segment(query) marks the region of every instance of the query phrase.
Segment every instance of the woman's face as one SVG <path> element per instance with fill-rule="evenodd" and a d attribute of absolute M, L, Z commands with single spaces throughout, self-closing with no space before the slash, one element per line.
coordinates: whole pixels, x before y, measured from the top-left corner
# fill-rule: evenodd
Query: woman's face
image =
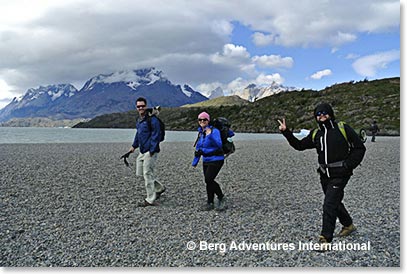
<path fill-rule="evenodd" d="M 209 119 L 203 118 L 198 118 L 199 127 L 200 125 L 203 129 L 204 128 L 207 126 L 208 126 L 209 121 L 207 120 Z"/>

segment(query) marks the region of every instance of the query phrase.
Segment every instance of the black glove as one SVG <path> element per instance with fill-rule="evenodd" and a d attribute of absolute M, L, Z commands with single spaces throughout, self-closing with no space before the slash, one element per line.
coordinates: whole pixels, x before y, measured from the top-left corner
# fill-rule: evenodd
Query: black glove
<path fill-rule="evenodd" d="M 199 151 L 195 151 L 195 157 L 199 157 L 203 155 L 203 151 L 201 150 L 197 150 Z"/>
<path fill-rule="evenodd" d="M 130 151 L 120 157 L 120 159 L 124 159 L 124 162 L 126 166 L 129 166 L 129 164 L 127 160 L 127 159 L 131 153 Z"/>

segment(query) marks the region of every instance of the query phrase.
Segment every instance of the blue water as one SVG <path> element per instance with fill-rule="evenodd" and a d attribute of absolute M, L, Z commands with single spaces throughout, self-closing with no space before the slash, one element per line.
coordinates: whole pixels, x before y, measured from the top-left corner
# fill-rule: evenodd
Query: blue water
<path fill-rule="evenodd" d="M 84 129 L 62 128 L 46 128 L 24 127 L 0 127 L 0 144 L 21 143 L 123 143 L 132 143 L 135 133 L 135 129 Z M 171 142 L 194 141 L 197 136 L 197 132 L 179 131 L 166 131 L 165 142 Z M 277 140 L 285 138 L 280 134 L 236 133 L 235 137 L 232 138 L 237 141 L 242 140 Z"/>

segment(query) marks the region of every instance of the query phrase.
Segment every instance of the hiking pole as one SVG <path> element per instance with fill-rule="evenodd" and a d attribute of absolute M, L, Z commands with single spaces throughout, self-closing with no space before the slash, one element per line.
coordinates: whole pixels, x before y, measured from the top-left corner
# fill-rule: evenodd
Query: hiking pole
<path fill-rule="evenodd" d="M 130 166 L 127 160 L 127 159 L 132 152 L 130 151 L 120 157 L 121 160 L 123 157 L 125 165 L 128 167 Z"/>

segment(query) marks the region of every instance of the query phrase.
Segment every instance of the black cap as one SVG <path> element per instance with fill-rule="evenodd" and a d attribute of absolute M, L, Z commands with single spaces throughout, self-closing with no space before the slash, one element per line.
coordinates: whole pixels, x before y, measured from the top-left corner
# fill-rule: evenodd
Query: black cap
<path fill-rule="evenodd" d="M 336 119 L 335 118 L 334 116 L 334 112 L 331 106 L 327 103 L 322 103 L 318 105 L 317 106 L 314 110 L 314 115 L 315 119 L 317 116 L 316 114 L 321 111 L 326 111 L 328 113 L 332 120 Z"/>

